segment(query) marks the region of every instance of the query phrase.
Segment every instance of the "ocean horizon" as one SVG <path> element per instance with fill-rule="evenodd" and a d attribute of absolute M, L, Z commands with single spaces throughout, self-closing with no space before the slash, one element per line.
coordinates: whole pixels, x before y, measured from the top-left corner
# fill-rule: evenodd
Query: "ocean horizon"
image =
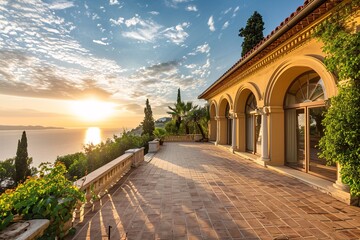
<path fill-rule="evenodd" d="M 91 127 L 89 128 L 75 128 L 53 129 L 29 130 L 24 130 L 26 131 L 28 146 L 28 156 L 33 158 L 32 166 L 38 167 L 41 163 L 46 162 L 54 163 L 57 157 L 78 152 L 83 151 L 84 145 L 91 143 L 96 144 L 109 138 L 113 138 L 114 135 L 121 136 L 124 129 L 116 128 L 105 128 Z M 23 130 L 0 130 L 0 161 L 3 161 L 9 158 L 15 157 L 16 155 L 18 141 L 21 137 Z"/>

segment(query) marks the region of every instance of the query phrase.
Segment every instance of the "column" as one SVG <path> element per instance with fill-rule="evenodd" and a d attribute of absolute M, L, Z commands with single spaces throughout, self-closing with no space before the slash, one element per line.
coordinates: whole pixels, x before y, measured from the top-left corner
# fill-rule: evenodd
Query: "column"
<path fill-rule="evenodd" d="M 216 124 L 216 136 L 215 145 L 218 145 L 219 143 L 219 139 L 220 133 L 219 135 L 220 127 L 220 119 L 217 115 L 215 118 Z"/>
<path fill-rule="evenodd" d="M 236 136 L 237 131 L 236 129 L 237 123 L 236 125 L 237 115 L 238 114 L 234 113 L 231 115 L 232 119 L 232 148 L 231 146 L 233 154 L 236 149 L 237 151 Z"/>
<path fill-rule="evenodd" d="M 268 146 L 268 113 L 269 111 L 267 107 L 263 107 L 261 113 L 261 124 L 262 128 L 261 147 L 261 160 L 265 161 L 269 161 Z"/>

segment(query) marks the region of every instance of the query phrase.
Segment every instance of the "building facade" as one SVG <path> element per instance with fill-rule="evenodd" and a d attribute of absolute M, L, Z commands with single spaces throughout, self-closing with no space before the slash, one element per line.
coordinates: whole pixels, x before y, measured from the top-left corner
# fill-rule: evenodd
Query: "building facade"
<path fill-rule="evenodd" d="M 328 71 L 324 64 L 325 54 L 322 50 L 323 43 L 314 37 L 315 27 L 336 15 L 342 16 L 345 5 L 350 6 L 353 1 L 312 0 L 307 1 L 286 19 L 268 36 L 235 64 L 198 97 L 208 101 L 210 108 L 209 139 L 220 145 L 226 145 L 233 151 L 250 154 L 259 162 L 265 165 L 285 165 L 341 185 L 338 166 L 326 166 L 326 160 L 319 157 L 317 144 L 323 133 L 323 127 L 321 123 L 328 99 L 337 94 L 337 80 L 334 74 Z M 359 31 L 359 9 L 353 8 L 355 17 L 348 20 L 349 27 L 354 31 Z"/>

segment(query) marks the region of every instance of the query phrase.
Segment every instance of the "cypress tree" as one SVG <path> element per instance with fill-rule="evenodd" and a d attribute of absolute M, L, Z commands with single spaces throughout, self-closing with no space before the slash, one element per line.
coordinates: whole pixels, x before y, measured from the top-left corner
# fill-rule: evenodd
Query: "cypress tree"
<path fill-rule="evenodd" d="M 146 101 L 146 105 L 144 109 L 144 115 L 145 113 L 144 119 L 142 123 L 143 129 L 142 135 L 148 134 L 152 137 L 153 136 L 153 132 L 155 128 L 155 125 L 153 116 L 151 107 L 149 103 L 149 102 L 148 98 Z"/>
<path fill-rule="evenodd" d="M 178 88 L 177 99 L 177 104 L 180 105 L 181 103 L 181 99 L 180 88 Z"/>
<path fill-rule="evenodd" d="M 15 182 L 18 183 L 26 181 L 26 177 L 31 175 L 30 164 L 32 160 L 32 159 L 28 157 L 27 144 L 27 140 L 26 133 L 24 130 L 22 134 L 21 140 L 18 140 L 18 145 L 15 160 L 15 169 L 16 173 L 15 174 Z"/>
<path fill-rule="evenodd" d="M 240 37 L 244 37 L 244 40 L 242 44 L 242 51 L 241 56 L 243 56 L 254 47 L 264 38 L 263 33 L 264 27 L 264 23 L 261 15 L 256 11 L 254 13 L 247 21 L 246 27 L 239 30 L 239 35 Z"/>

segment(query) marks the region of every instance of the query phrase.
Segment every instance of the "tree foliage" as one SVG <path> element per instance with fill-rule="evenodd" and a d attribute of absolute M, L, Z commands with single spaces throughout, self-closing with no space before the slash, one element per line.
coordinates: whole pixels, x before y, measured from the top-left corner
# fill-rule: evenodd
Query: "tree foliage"
<path fill-rule="evenodd" d="M 192 110 L 189 114 L 188 117 L 189 121 L 191 121 L 195 123 L 199 130 L 202 136 L 202 139 L 206 139 L 207 126 L 207 124 L 210 118 L 208 108 L 208 106 L 203 106 L 205 107 L 197 107 L 193 109 Z"/>
<path fill-rule="evenodd" d="M 73 211 L 77 203 L 84 200 L 84 194 L 77 188 L 73 184 L 73 183 L 65 178 L 66 172 L 65 166 L 62 164 L 57 164 L 53 167 L 43 164 L 40 173 L 39 177 L 30 177 L 23 183 L 18 185 L 16 189 L 12 190 L 8 190 L 0 196 L 0 230 L 1 230 L 8 226 L 14 217 L 17 214 L 24 219 L 40 219 L 42 218 L 48 219 L 52 222 L 44 234 L 43 239 L 54 239 L 57 237 L 64 237 L 63 227 L 65 222 L 73 218 L 72 217 Z"/>
<path fill-rule="evenodd" d="M 16 183 L 24 182 L 26 179 L 26 177 L 31 175 L 31 172 L 30 165 L 32 162 L 32 158 L 28 158 L 27 144 L 27 140 L 26 133 L 27 132 L 23 131 L 22 136 L 20 140 L 18 140 L 18 145 L 15 160 L 15 171 L 16 169 L 15 179 Z"/>
<path fill-rule="evenodd" d="M 324 44 L 323 51 L 328 54 L 325 59 L 325 63 L 328 69 L 336 74 L 339 79 L 338 87 L 339 91 L 338 95 L 332 98 L 330 102 L 331 104 L 325 115 L 323 123 L 325 129 L 323 138 L 320 140 L 319 145 L 321 152 L 320 156 L 326 158 L 330 163 L 335 162 L 341 164 L 341 171 L 342 181 L 350 186 L 351 195 L 360 196 L 360 119 L 359 115 L 360 109 L 360 47 L 360 32 L 352 31 L 344 26 L 344 18 L 332 19 L 319 27 L 315 36 L 320 38 Z M 359 1 L 353 2 L 357 4 Z"/>
<path fill-rule="evenodd" d="M 253 14 L 247 21 L 246 27 L 239 30 L 239 36 L 244 38 L 244 40 L 242 44 L 242 51 L 241 56 L 243 56 L 254 47 L 264 38 L 263 33 L 264 27 L 264 23 L 261 15 L 256 11 Z"/>
<path fill-rule="evenodd" d="M 10 158 L 3 161 L 0 161 L 0 183 L 1 185 L 4 181 L 8 181 L 6 185 L 9 185 L 9 183 L 14 183 L 15 177 L 15 166 L 14 164 L 15 160 L 14 158 Z M 4 191 L 3 190 L 1 186 L 0 187 L 0 192 Z"/>
<path fill-rule="evenodd" d="M 149 102 L 148 98 L 146 101 L 146 105 L 144 109 L 144 115 L 145 113 L 144 119 L 142 123 L 143 131 L 142 130 L 142 135 L 148 134 L 148 135 L 152 137 L 153 136 L 153 132 L 155 128 L 155 124 L 153 116 L 151 107 L 149 103 Z"/>

